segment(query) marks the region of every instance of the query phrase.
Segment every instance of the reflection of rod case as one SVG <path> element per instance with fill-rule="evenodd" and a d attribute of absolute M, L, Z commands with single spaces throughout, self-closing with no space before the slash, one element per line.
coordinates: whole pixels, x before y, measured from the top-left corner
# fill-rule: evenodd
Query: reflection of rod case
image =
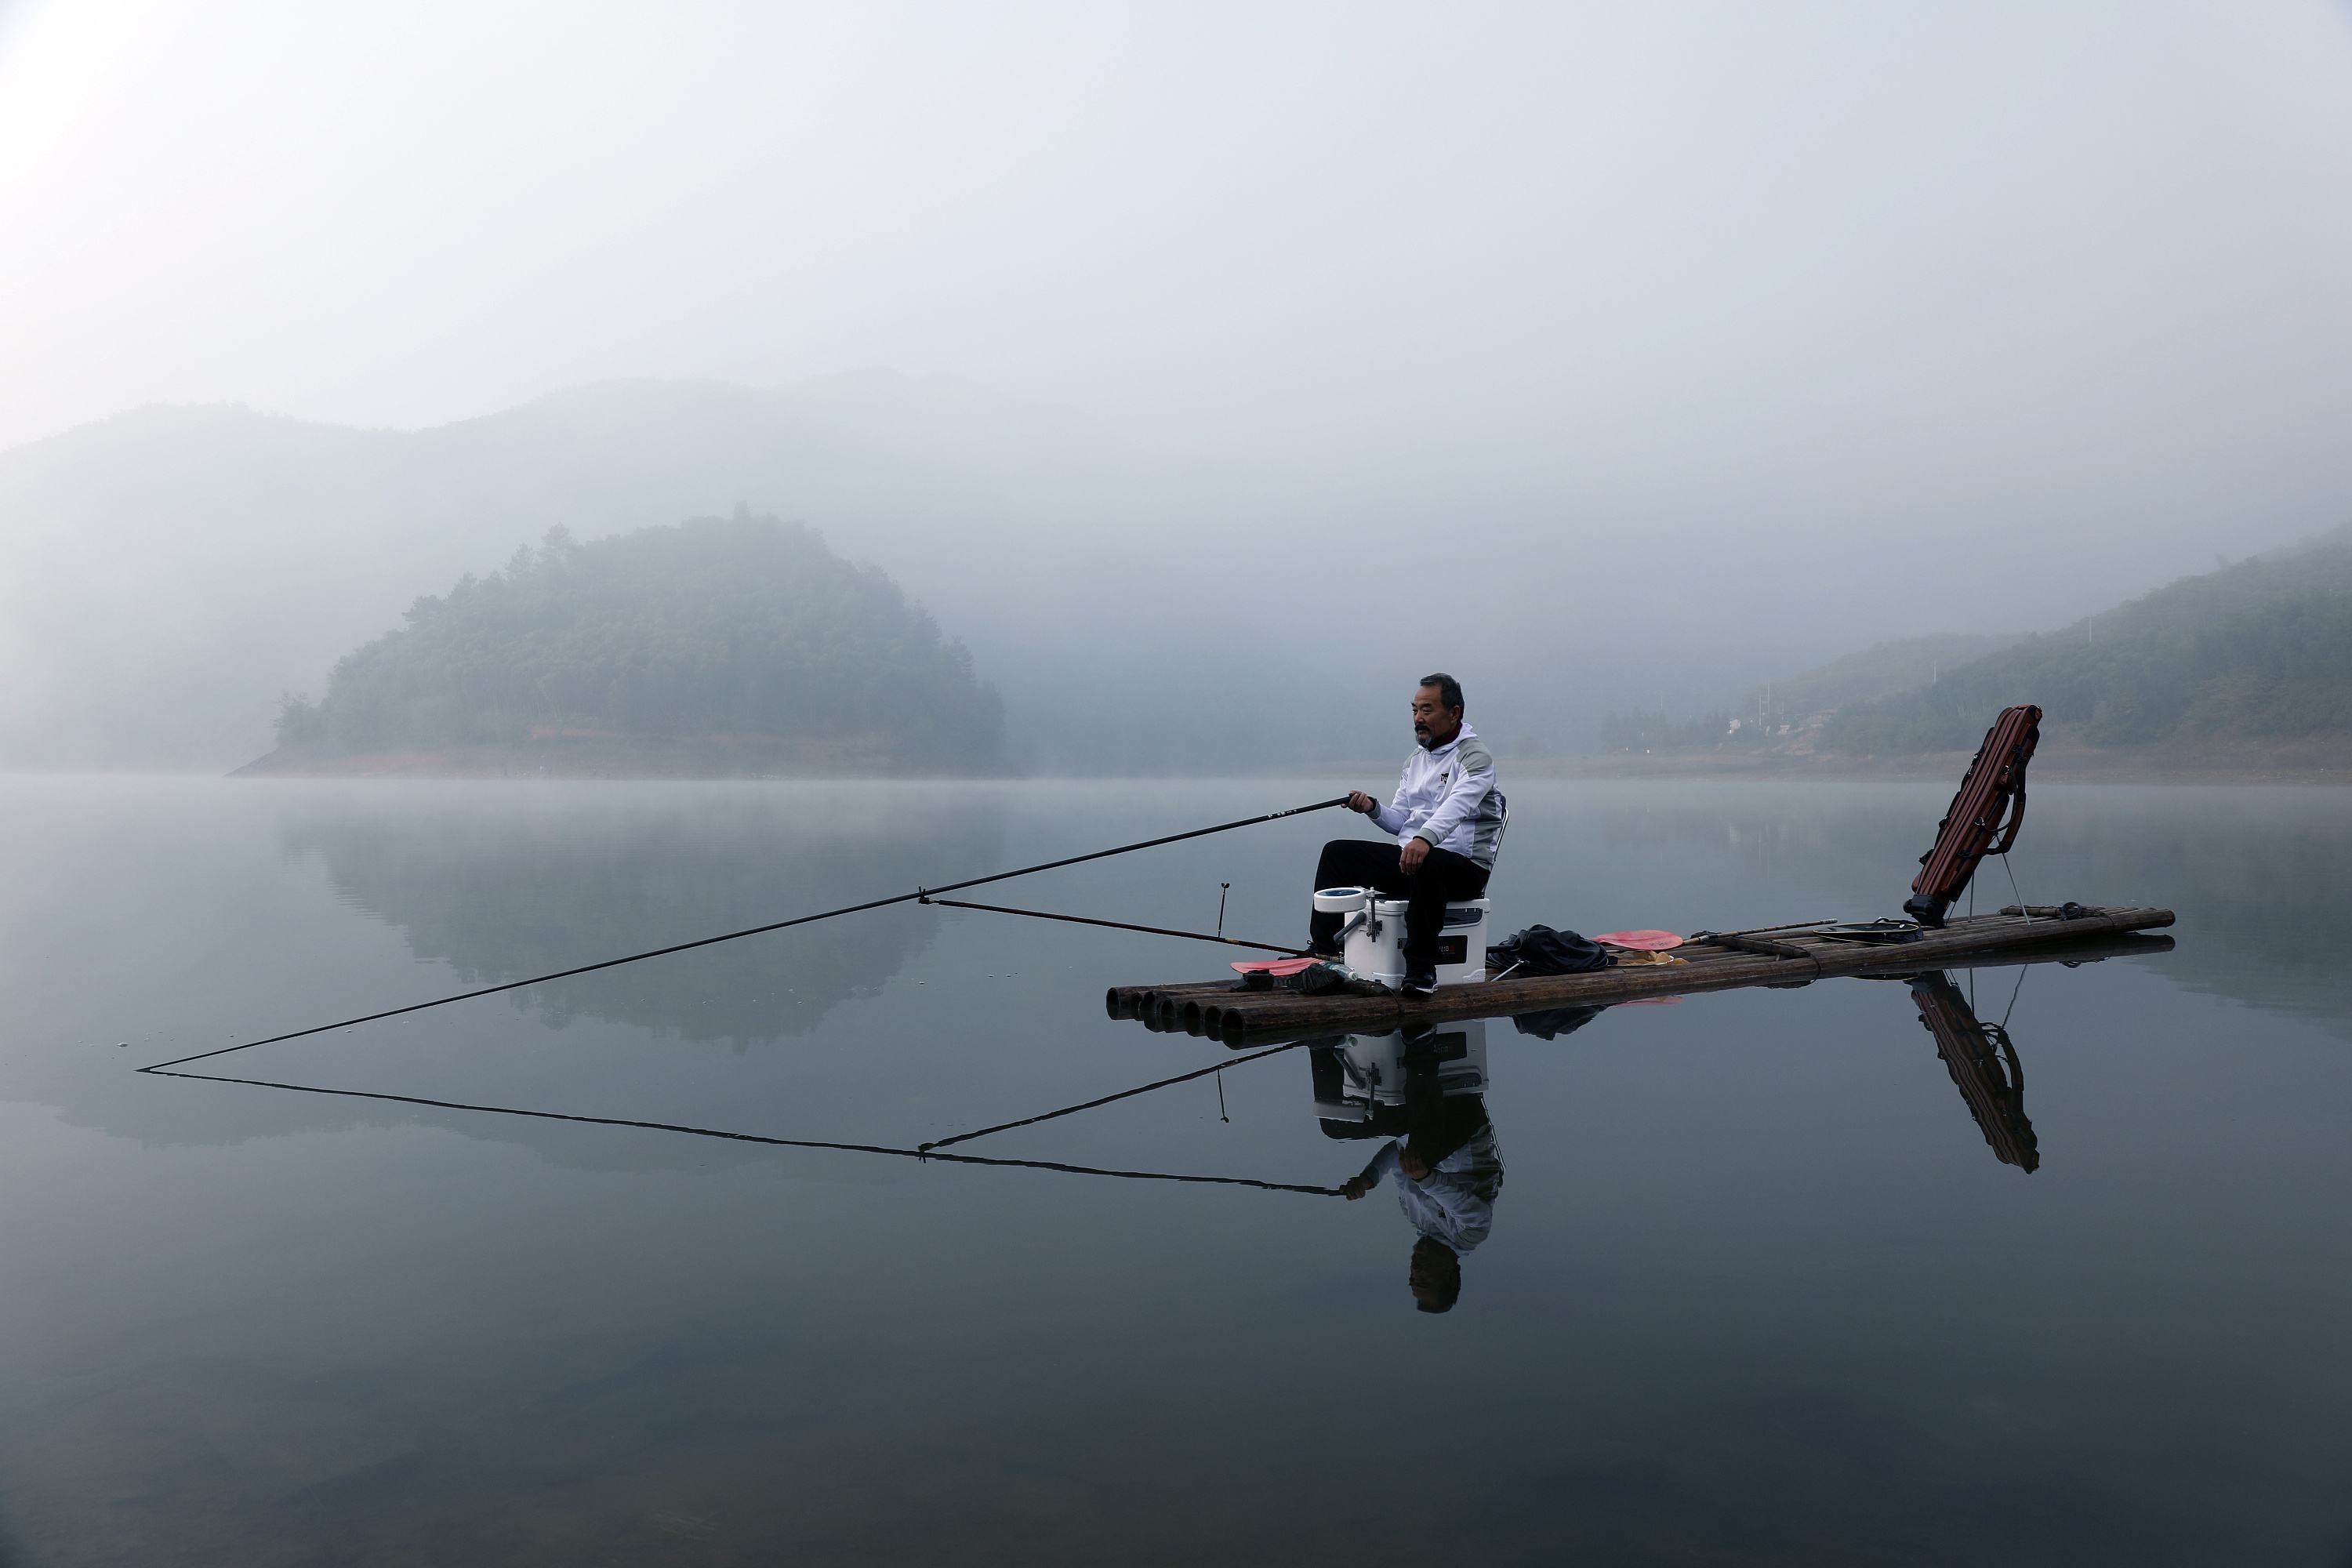
<path fill-rule="evenodd" d="M 2022 1108 L 2022 1066 L 2005 1029 L 1985 1025 L 1975 1017 L 1959 988 L 1942 971 L 1913 978 L 1912 997 L 1971 1114 L 1998 1159 L 2031 1173 L 2039 1167 L 2038 1139 Z"/>
<path fill-rule="evenodd" d="M 1960 897 L 1986 854 L 2006 854 L 2015 842 L 2025 805 L 2025 771 L 2037 744 L 2042 710 L 2028 703 L 2002 710 L 1969 766 L 1912 885 L 1914 896 L 1904 904 L 1905 911 L 1925 926 L 1941 927 L 1946 910 Z"/>

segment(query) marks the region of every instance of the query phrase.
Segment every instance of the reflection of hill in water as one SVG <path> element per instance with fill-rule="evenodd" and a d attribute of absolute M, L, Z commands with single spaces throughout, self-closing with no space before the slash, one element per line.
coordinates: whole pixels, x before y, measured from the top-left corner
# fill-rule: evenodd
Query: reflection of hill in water
<path fill-rule="evenodd" d="M 2352 883 L 2352 794 L 2336 788 L 2076 785 L 2033 788 L 2012 868 L 2027 901 L 2160 905 L 2176 910 L 2178 950 L 2152 961 L 2176 984 L 2352 1033 L 2352 970 L 2341 954 L 2347 926 L 2342 889 Z M 1764 920 L 1896 913 L 1951 792 L 1926 786 L 1909 803 L 1877 786 L 1769 784 L 1657 788 L 1641 813 L 1610 814 L 1603 823 L 1610 857 L 1639 868 L 1665 909 L 1699 923 L 1727 923 L 1727 895 Z M 1973 893 L 1979 910 L 2013 902 L 2010 877 L 1996 859 L 1980 868 Z M 1875 901 L 1857 904 L 1853 889 L 1870 868 L 1884 868 L 1884 879 L 1868 883 Z M 1515 820 L 1516 850 L 1536 837 Z M 1724 854 L 1739 868 L 1736 879 L 1723 875 Z"/>
<path fill-rule="evenodd" d="M 339 893 L 357 909 L 400 929 L 417 958 L 446 961 L 467 984 L 493 984 L 845 904 L 994 868 L 1003 833 L 998 813 L 933 792 L 886 790 L 878 797 L 825 785 L 821 811 L 811 790 L 688 786 L 625 794 L 491 786 L 385 813 L 366 798 L 325 804 L 290 818 L 283 833 L 289 851 L 319 857 Z M 559 1028 L 581 1015 L 655 1029 L 688 1040 L 751 1043 L 805 1033 L 837 1002 L 876 991 L 929 941 L 931 921 L 885 910 L 518 991 L 513 1001 Z"/>

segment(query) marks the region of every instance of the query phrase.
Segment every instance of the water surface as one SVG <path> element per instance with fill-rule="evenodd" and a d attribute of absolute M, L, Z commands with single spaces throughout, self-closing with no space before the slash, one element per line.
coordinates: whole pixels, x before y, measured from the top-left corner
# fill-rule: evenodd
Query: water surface
<path fill-rule="evenodd" d="M 2037 789 L 2013 871 L 2027 900 L 2159 903 L 2181 912 L 2170 953 L 1952 973 L 1958 1003 L 2012 1037 L 2036 1170 L 1981 1131 L 1906 984 L 1847 979 L 1484 1028 L 1484 1120 L 1500 1184 L 1449 1312 L 1419 1312 L 1406 1279 L 1418 1232 L 1391 1184 L 1353 1203 L 1331 1194 L 1383 1141 L 1340 1136 L 1309 1049 L 1260 1057 L 1105 1017 L 1105 986 L 1213 975 L 1226 955 L 1182 942 L 918 908 L 896 908 L 213 1060 L 236 1085 L 135 1075 L 136 1065 L 590 959 L 1324 796 L 1350 782 L 872 786 L 856 794 L 782 784 L 394 784 L 23 779 L 0 781 L 12 848 L 0 898 L 0 1563 L 1362 1562 L 1377 1556 L 1631 1563 L 2344 1563 L 2352 1557 L 2352 1280 L 2343 1215 L 2352 1192 L 2352 984 L 2340 963 L 2352 800 L 2334 790 Z M 1519 784 L 1496 925 L 1721 927 L 1893 910 L 1948 788 Z M 1277 942 L 1299 934 L 1315 847 L 1354 821 L 1330 813 L 1003 885 L 992 900 L 1172 926 L 1225 928 Z M 1225 1072 L 954 1146 L 987 1165 L 892 1153 L 1225 1061 Z M 807 1147 L 452 1108 L 462 1105 L 733 1131 Z M 1996 864 L 1978 898 L 2012 898 Z"/>

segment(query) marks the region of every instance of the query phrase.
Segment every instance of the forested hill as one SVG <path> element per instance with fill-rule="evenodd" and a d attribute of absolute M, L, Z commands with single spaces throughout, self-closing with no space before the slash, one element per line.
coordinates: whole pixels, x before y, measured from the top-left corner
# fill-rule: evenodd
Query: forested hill
<path fill-rule="evenodd" d="M 2006 704 L 2031 701 L 2043 706 L 2048 726 L 2093 747 L 2135 747 L 2247 740 L 2284 741 L 2352 735 L 2352 529 L 2341 529 L 2305 548 L 2253 558 L 2176 583 L 2073 626 L 1943 671 L 1932 686 L 1844 708 L 1831 718 L 1821 737 L 1822 751 L 1884 755 L 1969 749 L 1979 742 L 1990 715 Z"/>
<path fill-rule="evenodd" d="M 878 570 L 849 564 L 805 526 L 741 513 L 646 529 L 583 545 L 559 528 L 486 578 L 464 577 L 446 595 L 418 598 L 399 627 L 343 657 L 318 702 L 289 697 L 278 719 L 279 747 L 256 771 L 338 770 L 364 756 L 380 771 L 709 773 L 972 771 L 999 762 L 1002 721 L 998 693 L 976 679 L 970 656 Z"/>

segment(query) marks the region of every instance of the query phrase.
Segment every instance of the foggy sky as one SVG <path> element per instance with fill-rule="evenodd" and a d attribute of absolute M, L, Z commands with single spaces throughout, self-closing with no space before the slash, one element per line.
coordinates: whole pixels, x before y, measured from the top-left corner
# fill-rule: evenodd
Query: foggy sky
<path fill-rule="evenodd" d="M 1962 437 L 2045 465 L 2044 421 L 2067 420 L 2069 447 L 2292 445 L 2344 404 L 2352 329 L 2352 24 L 2340 5 L 2124 4 L 1421 6 L 643 5 L 19 0 L 0 9 L 1 447 L 150 400 L 228 401 L 355 424 L 430 425 L 612 375 L 708 375 L 767 384 L 865 363 L 964 375 L 1016 395 L 1084 406 L 1150 440 L 1352 464 L 1409 436 L 1417 463 L 1625 468 L 1706 445 L 1714 463 L 1769 468 Z"/>
<path fill-rule="evenodd" d="M 702 376 L 768 386 L 864 365 L 958 379 L 1080 416 L 1167 475 L 1212 475 L 1289 547 L 1361 537 L 1392 567 L 1435 558 L 1540 624 L 1588 560 L 1671 567 L 1688 592 L 1613 603 L 1603 642 L 1703 625 L 1734 647 L 1726 605 L 1852 583 L 1841 624 L 1796 627 L 1791 648 L 1817 658 L 1880 636 L 1976 625 L 1962 612 L 1909 622 L 1891 594 L 1970 528 L 1995 551 L 2054 552 L 2027 600 L 2003 605 L 1990 568 L 1960 582 L 2000 629 L 2033 626 L 2352 518 L 2352 10 L 2328 4 L 1278 5 L 320 5 L 287 0 L 0 0 L 0 448 L 147 402 L 223 402 L 359 426 L 432 426 L 606 377 Z M 1170 527 L 1165 495 L 1104 527 Z M 1509 559 L 1559 569 L 1535 584 Z"/>

